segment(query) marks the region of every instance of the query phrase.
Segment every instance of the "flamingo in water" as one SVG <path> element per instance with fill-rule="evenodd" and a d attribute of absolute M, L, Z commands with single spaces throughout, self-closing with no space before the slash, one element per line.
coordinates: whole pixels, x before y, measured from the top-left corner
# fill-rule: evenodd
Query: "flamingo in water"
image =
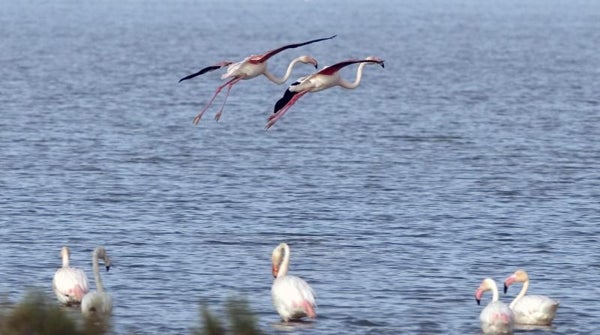
<path fill-rule="evenodd" d="M 518 270 L 504 281 L 504 293 L 506 293 L 509 286 L 516 282 L 523 283 L 522 289 L 509 306 L 515 315 L 515 320 L 517 324 L 530 325 L 539 325 L 546 326 L 551 324 L 556 314 L 559 303 L 556 301 L 546 296 L 540 295 L 526 295 L 529 284 L 529 278 L 527 272 L 523 270 Z"/>
<path fill-rule="evenodd" d="M 315 307 L 316 307 L 314 290 L 301 278 L 291 275 L 287 275 L 290 257 L 290 247 L 285 243 L 281 243 L 272 251 L 272 272 L 275 279 L 272 285 L 272 291 L 271 289 L 273 303 L 282 319 L 286 322 L 293 320 L 298 320 L 303 317 L 316 318 Z"/>
<path fill-rule="evenodd" d="M 216 121 L 220 119 L 228 96 L 232 87 L 241 80 L 246 80 L 254 78 L 262 74 L 276 84 L 282 84 L 288 79 L 294 66 L 298 63 L 313 64 L 317 69 L 318 65 L 316 60 L 309 56 L 302 56 L 294 59 L 290 63 L 285 74 L 282 78 L 277 78 L 267 70 L 267 60 L 273 56 L 287 49 L 295 48 L 309 44 L 326 40 L 332 39 L 338 35 L 333 35 L 331 37 L 316 39 L 305 42 L 286 45 L 266 52 L 262 54 L 248 56 L 240 62 L 223 61 L 211 66 L 205 67 L 197 72 L 184 77 L 179 80 L 180 82 L 221 68 L 227 66 L 227 71 L 220 79 L 232 78 L 217 88 L 215 93 L 199 114 L 194 118 L 193 122 L 197 125 L 205 111 L 209 108 L 216 97 L 223 88 L 227 86 L 227 90 L 225 98 L 220 109 L 215 116 Z"/>
<path fill-rule="evenodd" d="M 96 247 L 93 253 L 92 261 L 97 291 L 88 292 L 83 298 L 81 302 L 81 311 L 86 315 L 97 314 L 95 315 L 107 316 L 111 314 L 112 310 L 112 297 L 104 291 L 104 289 L 99 271 L 99 259 L 103 260 L 107 272 L 109 271 L 111 263 L 110 259 L 108 256 L 104 247 Z"/>
<path fill-rule="evenodd" d="M 78 268 L 69 266 L 70 249 L 65 246 L 61 248 L 62 267 L 57 270 L 54 276 L 52 286 L 58 300 L 62 303 L 68 305 L 81 303 L 82 298 L 89 290 L 88 279 L 84 271 Z"/>
<path fill-rule="evenodd" d="M 354 89 L 360 84 L 363 69 L 366 64 L 378 64 L 384 67 L 384 61 L 376 57 L 371 56 L 361 60 L 347 60 L 324 68 L 308 76 L 301 78 L 290 86 L 285 92 L 283 97 L 277 101 L 274 107 L 274 113 L 269 117 L 266 129 L 272 127 L 289 109 L 296 101 L 308 92 L 318 92 L 336 86 L 340 86 L 347 89 Z M 356 63 L 360 63 L 357 70 L 357 75 L 354 82 L 349 82 L 341 78 L 339 71 L 345 67 Z"/>
<path fill-rule="evenodd" d="M 490 278 L 485 278 L 476 291 L 475 296 L 478 306 L 480 303 L 481 297 L 485 291 L 491 290 L 493 295 L 492 300 L 480 313 L 480 320 L 481 328 L 484 334 L 512 334 L 514 325 L 514 317 L 513 313 L 509 307 L 499 300 L 499 296 L 497 286 L 494 280 Z"/>

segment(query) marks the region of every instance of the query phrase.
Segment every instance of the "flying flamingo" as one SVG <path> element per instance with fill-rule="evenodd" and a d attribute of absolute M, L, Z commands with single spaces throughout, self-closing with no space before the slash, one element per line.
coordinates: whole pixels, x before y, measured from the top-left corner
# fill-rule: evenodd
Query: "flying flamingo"
<path fill-rule="evenodd" d="M 308 92 L 318 92 L 336 86 L 340 86 L 347 89 L 355 89 L 360 83 L 364 66 L 369 63 L 373 63 L 378 64 L 384 67 L 384 61 L 376 57 L 368 57 L 361 60 L 347 60 L 324 68 L 308 76 L 302 78 L 298 81 L 292 84 L 285 92 L 283 97 L 277 101 L 274 107 L 274 113 L 269 118 L 265 129 L 268 129 L 274 125 L 289 109 L 296 101 Z M 341 78 L 339 71 L 344 67 L 361 62 L 357 70 L 357 75 L 354 82 L 349 82 Z"/>
<path fill-rule="evenodd" d="M 108 256 L 104 247 L 96 247 L 93 253 L 92 261 L 97 291 L 88 292 L 83 298 L 81 302 L 81 311 L 86 315 L 96 314 L 97 315 L 108 316 L 112 311 L 112 297 L 104 291 L 104 289 L 100 275 L 98 260 L 102 259 L 106 268 L 106 271 L 109 271 L 111 263 L 110 259 Z"/>
<path fill-rule="evenodd" d="M 68 247 L 64 246 L 61 250 L 62 263 L 62 267 L 55 272 L 52 285 L 58 300 L 62 303 L 68 305 L 81 303 L 82 298 L 89 290 L 89 286 L 87 277 L 84 271 L 78 268 L 69 266 L 69 262 L 70 252 Z"/>
<path fill-rule="evenodd" d="M 512 334 L 514 325 L 514 317 L 513 313 L 509 307 L 499 300 L 499 296 L 497 286 L 494 280 L 490 278 L 485 278 L 476 291 L 475 296 L 478 306 L 482 296 L 485 291 L 491 290 L 493 295 L 492 300 L 480 313 L 480 320 L 481 328 L 484 334 Z"/>
<path fill-rule="evenodd" d="M 227 72 L 220 79 L 232 78 L 217 88 L 215 93 L 203 109 L 193 120 L 194 124 L 198 124 L 204 112 L 209 108 L 216 97 L 223 88 L 227 86 L 227 92 L 223 103 L 215 118 L 218 122 L 220 118 L 232 86 L 242 80 L 246 80 L 254 78 L 262 74 L 276 84 L 282 84 L 288 79 L 294 66 L 298 63 L 312 64 L 317 68 L 318 66 L 317 61 L 313 58 L 309 56 L 303 56 L 293 59 L 289 65 L 285 74 L 282 78 L 277 78 L 267 70 L 267 60 L 273 56 L 287 49 L 295 48 L 317 42 L 332 39 L 338 35 L 334 35 L 330 37 L 312 40 L 305 42 L 286 45 L 266 52 L 262 54 L 249 56 L 240 62 L 234 63 L 230 61 L 223 61 L 211 66 L 206 67 L 195 73 L 189 75 L 179 80 L 180 82 L 221 68 L 227 66 Z"/>
<path fill-rule="evenodd" d="M 536 325 L 541 325 L 543 326 L 550 325 L 556 314 L 559 303 L 556 301 L 546 296 L 540 295 L 526 295 L 529 284 L 529 277 L 525 270 L 517 270 L 515 273 L 507 278 L 504 283 L 504 293 L 506 293 L 509 286 L 514 283 L 517 282 L 523 283 L 522 289 L 509 306 L 515 314 L 515 320 L 517 324 Z"/>
<path fill-rule="evenodd" d="M 316 318 L 315 307 L 315 294 L 311 287 L 302 279 L 295 276 L 287 275 L 290 256 L 290 247 L 285 243 L 281 243 L 272 251 L 272 272 L 275 279 L 272 285 L 272 299 L 274 305 L 282 319 L 286 322 L 293 320 L 298 320 L 303 317 Z"/>

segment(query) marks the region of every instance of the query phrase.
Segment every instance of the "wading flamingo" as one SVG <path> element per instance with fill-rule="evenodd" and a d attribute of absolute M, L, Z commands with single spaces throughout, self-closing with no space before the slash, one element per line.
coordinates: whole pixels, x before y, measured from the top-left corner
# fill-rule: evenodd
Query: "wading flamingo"
<path fill-rule="evenodd" d="M 81 303 L 82 298 L 89 290 L 89 286 L 87 277 L 84 271 L 78 268 L 69 266 L 70 249 L 65 246 L 61 248 L 62 266 L 55 273 L 52 285 L 57 298 L 61 303 L 69 305 Z"/>
<path fill-rule="evenodd" d="M 272 273 L 275 278 L 271 289 L 273 303 L 283 321 L 297 320 L 303 317 L 316 318 L 315 307 L 316 307 L 314 290 L 302 279 L 295 276 L 287 275 L 290 257 L 290 247 L 285 243 L 281 243 L 272 251 Z"/>
<path fill-rule="evenodd" d="M 93 253 L 92 262 L 97 291 L 91 291 L 84 296 L 81 302 L 81 310 L 86 315 L 97 314 L 95 315 L 107 316 L 111 314 L 112 310 L 112 297 L 104 291 L 104 289 L 99 271 L 99 259 L 103 260 L 107 272 L 109 271 L 111 263 L 110 259 L 108 256 L 104 247 L 96 247 Z"/>
<path fill-rule="evenodd" d="M 540 295 L 525 295 L 529 286 L 529 278 L 527 272 L 523 270 L 517 270 L 515 273 L 507 278 L 504 283 L 504 293 L 506 293 L 510 285 L 516 282 L 523 283 L 522 289 L 509 306 L 512 310 L 515 316 L 515 322 L 518 324 L 533 325 L 550 325 L 555 317 L 559 303 L 556 301 L 546 296 Z"/>
<path fill-rule="evenodd" d="M 347 89 L 355 89 L 360 83 L 362 76 L 363 69 L 366 64 L 373 63 L 378 64 L 384 67 L 384 61 L 376 57 L 368 57 L 361 60 L 348 60 L 324 68 L 308 76 L 301 78 L 287 89 L 281 99 L 277 101 L 274 107 L 274 113 L 269 118 L 265 129 L 268 129 L 274 125 L 289 109 L 296 101 L 308 92 L 318 92 L 336 86 L 340 86 Z M 339 71 L 345 67 L 357 63 L 362 63 L 358 66 L 356 78 L 354 82 L 349 82 L 341 78 Z"/>
<path fill-rule="evenodd" d="M 481 328 L 484 334 L 512 334 L 514 325 L 514 315 L 510 308 L 502 302 L 498 300 L 499 296 L 497 286 L 494 280 L 490 278 L 486 278 L 481 283 L 479 287 L 476 291 L 475 296 L 478 306 L 482 296 L 485 291 L 491 290 L 493 295 L 492 300 L 480 313 L 480 320 Z"/>
<path fill-rule="evenodd" d="M 230 61 L 223 61 L 211 66 L 206 67 L 197 72 L 182 78 L 179 82 L 196 77 L 205 73 L 219 69 L 227 65 L 227 72 L 220 79 L 232 78 L 225 83 L 217 88 L 215 93 L 199 114 L 193 120 L 194 124 L 198 124 L 204 112 L 209 108 L 216 97 L 223 88 L 227 86 L 227 90 L 225 98 L 220 109 L 215 116 L 217 122 L 220 118 L 232 86 L 242 80 L 246 80 L 254 78 L 262 74 L 276 84 L 282 84 L 288 79 L 294 66 L 298 63 L 312 64 L 317 68 L 318 66 L 317 61 L 313 58 L 309 56 L 303 56 L 293 59 L 289 65 L 285 74 L 282 78 L 277 78 L 267 70 L 267 60 L 273 56 L 287 49 L 295 48 L 309 44 L 334 38 L 336 35 L 330 37 L 317 39 L 300 43 L 286 45 L 266 52 L 262 54 L 249 56 L 240 62 L 234 63 Z"/>

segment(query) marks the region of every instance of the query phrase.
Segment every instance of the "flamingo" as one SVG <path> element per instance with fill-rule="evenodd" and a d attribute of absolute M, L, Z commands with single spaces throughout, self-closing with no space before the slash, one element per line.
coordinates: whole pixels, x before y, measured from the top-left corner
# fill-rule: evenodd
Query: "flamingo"
<path fill-rule="evenodd" d="M 290 44 L 268 51 L 262 54 L 249 56 L 239 62 L 223 61 L 211 66 L 205 67 L 197 72 L 184 77 L 179 80 L 180 82 L 221 68 L 227 66 L 227 71 L 220 79 L 232 78 L 225 83 L 217 88 L 213 96 L 198 115 L 194 118 L 193 122 L 197 125 L 205 111 L 209 108 L 216 97 L 223 88 L 227 87 L 226 95 L 221 107 L 215 116 L 216 121 L 220 119 L 228 96 L 232 87 L 241 80 L 246 80 L 254 78 L 262 74 L 276 84 L 282 84 L 288 79 L 294 66 L 298 63 L 311 64 L 318 68 L 318 63 L 314 58 L 309 56 L 302 56 L 294 59 L 290 63 L 285 74 L 282 78 L 277 78 L 267 70 L 267 60 L 273 56 L 287 49 L 294 48 L 321 41 L 332 39 L 338 35 L 334 35 L 330 37 L 317 39 L 300 43 Z"/>
<path fill-rule="evenodd" d="M 57 270 L 54 276 L 52 286 L 58 300 L 62 303 L 68 305 L 81 303 L 82 298 L 89 290 L 89 286 L 87 277 L 84 271 L 78 268 L 69 266 L 70 249 L 65 246 L 61 248 L 62 267 Z"/>
<path fill-rule="evenodd" d="M 272 272 L 275 279 L 272 285 L 272 291 L 271 289 L 273 303 L 282 319 L 286 322 L 293 320 L 298 320 L 303 317 L 316 318 L 315 307 L 316 307 L 314 291 L 307 282 L 300 278 L 292 275 L 287 275 L 290 256 L 290 247 L 285 243 L 281 243 L 272 251 Z"/>
<path fill-rule="evenodd" d="M 516 282 L 523 283 L 522 289 L 509 306 L 515 315 L 515 320 L 517 324 L 532 325 L 539 325 L 546 326 L 551 324 L 556 314 L 559 303 L 549 297 L 541 295 L 526 295 L 529 284 L 529 278 L 527 272 L 523 270 L 518 270 L 504 281 L 504 293 L 506 293 L 510 285 Z"/>
<path fill-rule="evenodd" d="M 514 325 L 514 317 L 513 313 L 509 307 L 499 300 L 499 296 L 497 286 L 494 280 L 490 278 L 485 278 L 476 291 L 475 296 L 476 300 L 479 306 L 482 295 L 486 291 L 491 290 L 493 295 L 492 300 L 480 313 L 480 322 L 482 331 L 486 334 L 512 334 Z"/>
<path fill-rule="evenodd" d="M 384 61 L 376 57 L 371 56 L 361 60 L 347 60 L 324 68 L 308 76 L 301 78 L 287 89 L 281 99 L 277 101 L 274 107 L 274 113 L 269 118 L 266 129 L 272 127 L 289 109 L 296 101 L 308 92 L 318 92 L 336 86 L 340 86 L 347 89 L 355 89 L 360 83 L 364 66 L 369 63 L 373 63 L 378 64 L 384 67 Z M 348 82 L 341 78 L 339 71 L 345 67 L 357 63 L 362 63 L 358 66 L 356 78 L 354 82 Z"/>
<path fill-rule="evenodd" d="M 98 262 L 101 258 L 103 261 L 107 272 L 109 271 L 111 263 L 110 259 L 108 256 L 104 247 L 96 247 L 93 253 L 92 261 L 97 291 L 88 292 L 83 298 L 81 302 L 81 311 L 86 315 L 96 314 L 98 315 L 107 316 L 111 314 L 112 310 L 112 297 L 104 291 L 104 289 L 99 271 L 99 266 Z"/>

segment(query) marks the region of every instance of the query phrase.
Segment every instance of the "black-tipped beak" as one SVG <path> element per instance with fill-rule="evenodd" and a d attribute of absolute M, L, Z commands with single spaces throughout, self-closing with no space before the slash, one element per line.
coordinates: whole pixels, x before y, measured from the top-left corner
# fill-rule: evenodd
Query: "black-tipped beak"
<path fill-rule="evenodd" d="M 317 63 L 315 64 L 314 65 L 315 69 L 318 69 L 318 63 Z"/>
<path fill-rule="evenodd" d="M 106 266 L 106 271 L 108 272 L 110 268 L 110 266 Z"/>
<path fill-rule="evenodd" d="M 508 289 L 508 287 L 505 283 L 504 285 L 504 294 L 506 294 Z"/>
<path fill-rule="evenodd" d="M 382 68 L 386 67 L 384 65 L 384 63 L 383 60 L 380 64 Z"/>
<path fill-rule="evenodd" d="M 476 299 L 477 304 L 480 305 L 480 300 L 478 299 Z"/>

